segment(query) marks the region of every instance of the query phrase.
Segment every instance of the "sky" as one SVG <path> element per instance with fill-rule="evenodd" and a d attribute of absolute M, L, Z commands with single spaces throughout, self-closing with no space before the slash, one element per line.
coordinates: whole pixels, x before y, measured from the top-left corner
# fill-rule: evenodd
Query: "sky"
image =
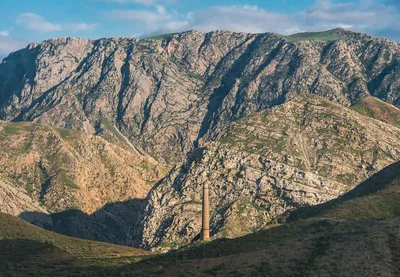
<path fill-rule="evenodd" d="M 31 42 L 40 42 L 48 38 L 63 37 L 81 37 L 91 39 L 106 37 L 144 37 L 158 34 L 192 30 L 204 31 L 225 30 L 254 33 L 271 32 L 286 34 L 308 31 L 318 31 L 339 28 L 368 33 L 377 36 L 400 41 L 400 0 L 221 0 L 88 0 L 1 0 L 0 7 L 0 60 L 11 52 L 22 48 Z"/>

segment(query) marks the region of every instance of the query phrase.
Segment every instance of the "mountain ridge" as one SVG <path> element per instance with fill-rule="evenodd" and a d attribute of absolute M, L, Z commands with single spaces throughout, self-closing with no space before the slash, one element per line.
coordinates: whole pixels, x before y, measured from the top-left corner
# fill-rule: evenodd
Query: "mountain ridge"
<path fill-rule="evenodd" d="M 400 100 L 396 93 L 399 86 L 397 81 L 399 56 L 399 47 L 397 43 L 360 34 L 350 33 L 354 36 L 359 36 L 359 40 L 317 41 L 301 41 L 293 43 L 276 34 L 249 34 L 218 31 L 209 33 L 193 32 L 181 33 L 162 40 L 119 39 L 102 39 L 94 41 L 79 39 L 60 39 L 44 41 L 41 45 L 32 44 L 27 48 L 11 55 L 0 65 L 1 118 L 16 121 L 36 121 L 60 127 L 83 129 L 90 133 L 101 134 L 103 129 L 100 123 L 104 117 L 117 127 L 138 149 L 142 149 L 160 162 L 175 163 L 194 147 L 212 139 L 222 127 L 253 112 L 273 106 L 284 101 L 303 91 L 319 95 L 347 106 L 356 103 L 365 96 L 372 95 L 398 106 Z M 160 144 L 169 145 L 169 149 L 160 149 Z"/>
<path fill-rule="evenodd" d="M 343 34 L 342 38 L 345 39 L 349 37 L 367 37 L 386 40 L 389 41 L 396 42 L 396 41 L 381 37 L 370 35 L 367 33 L 352 31 L 348 29 L 342 28 L 336 28 L 327 30 L 317 31 L 307 32 L 307 31 L 295 33 L 289 35 L 285 35 L 273 32 L 251 33 L 230 31 L 228 30 L 218 30 L 206 32 L 195 30 L 189 30 L 180 32 L 172 33 L 164 33 L 153 36 L 141 38 L 142 37 L 103 37 L 96 39 L 87 39 L 79 37 L 69 36 L 70 37 L 49 38 L 42 41 L 38 43 L 34 42 L 28 43 L 26 47 L 22 48 L 10 53 L 9 55 L 27 48 L 33 48 L 45 42 L 51 42 L 60 40 L 81 39 L 91 42 L 94 42 L 107 39 L 128 39 L 137 40 L 168 39 L 175 36 L 179 36 L 183 34 L 192 33 L 199 33 L 207 35 L 219 32 L 223 33 L 240 34 L 258 35 L 262 34 L 267 35 L 267 34 L 285 37 L 296 37 L 300 35 L 305 35 L 307 34 L 312 36 L 314 35 L 327 34 Z M 313 40 L 311 39 L 305 39 L 308 40 Z M 340 39 L 340 36 L 337 37 Z"/>

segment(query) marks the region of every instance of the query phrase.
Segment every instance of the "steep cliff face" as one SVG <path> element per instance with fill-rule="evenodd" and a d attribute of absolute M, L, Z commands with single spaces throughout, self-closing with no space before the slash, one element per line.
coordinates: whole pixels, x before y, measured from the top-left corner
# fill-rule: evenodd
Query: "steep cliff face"
<path fill-rule="evenodd" d="M 194 153 L 188 163 L 171 171 L 149 194 L 145 211 L 143 239 L 142 243 L 144 247 L 171 247 L 175 243 L 188 243 L 199 234 L 201 227 L 201 193 L 203 184 L 208 183 L 210 188 L 211 218 L 212 236 L 217 237 L 235 237 L 247 234 L 279 220 L 284 213 L 301 207 L 323 203 L 348 191 L 374 173 L 400 159 L 400 129 L 396 126 L 364 116 L 359 113 L 321 98 L 310 95 L 303 95 L 274 108 L 253 115 L 240 120 L 227 129 L 218 141 L 211 143 L 198 153 Z M 396 109 L 395 107 L 385 104 L 387 108 Z"/>
<path fill-rule="evenodd" d="M 344 105 L 350 105 L 367 95 L 375 96 L 396 106 L 400 106 L 399 86 L 399 66 L 400 46 L 395 42 L 340 30 L 329 31 L 334 40 L 323 41 L 292 37 L 285 37 L 269 33 L 255 35 L 222 31 L 206 33 L 192 31 L 165 37 L 159 40 L 123 39 L 119 38 L 90 41 L 74 38 L 48 40 L 38 45 L 34 44 L 7 57 L 0 66 L 0 117 L 5 120 L 41 122 L 59 127 L 81 129 L 92 134 L 103 134 L 109 132 L 109 125 L 115 125 L 117 129 L 110 132 L 122 132 L 139 151 L 143 150 L 160 161 L 169 163 L 179 161 L 195 146 L 201 146 L 216 136 L 221 128 L 234 121 L 252 113 L 283 102 L 302 92 L 313 93 Z"/>
<path fill-rule="evenodd" d="M 0 121 L 0 188 L 0 211 L 18 215 L 25 211 L 52 212 L 57 212 L 72 208 L 78 208 L 89 214 L 93 213 L 108 203 L 133 199 L 143 199 L 156 181 L 164 175 L 167 169 L 148 157 L 140 155 L 127 146 L 121 147 L 108 142 L 101 138 L 72 130 L 55 128 L 32 123 L 13 123 Z"/>

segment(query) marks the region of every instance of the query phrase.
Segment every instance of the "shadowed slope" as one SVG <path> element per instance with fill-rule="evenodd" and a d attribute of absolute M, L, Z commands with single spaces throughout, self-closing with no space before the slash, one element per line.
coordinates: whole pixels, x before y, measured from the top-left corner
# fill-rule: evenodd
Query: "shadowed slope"
<path fill-rule="evenodd" d="M 131 246 L 139 246 L 142 238 L 143 227 L 144 199 L 132 199 L 122 202 L 109 203 L 93 213 L 88 214 L 78 209 L 72 209 L 63 211 L 58 213 L 46 214 L 38 211 L 34 212 L 24 212 L 19 215 L 20 218 L 35 225 L 60 234 L 72 237 Z"/>
<path fill-rule="evenodd" d="M 137 261 L 136 257 L 150 254 L 149 252 L 142 250 L 128 247 L 93 241 L 77 239 L 61 235 L 39 228 L 11 215 L 0 213 L 0 242 L 5 239 L 8 240 L 13 240 L 24 239 L 52 245 L 68 253 L 75 259 L 83 261 L 88 264 L 115 264 Z M 27 251 L 29 248 L 27 244 L 27 246 Z"/>

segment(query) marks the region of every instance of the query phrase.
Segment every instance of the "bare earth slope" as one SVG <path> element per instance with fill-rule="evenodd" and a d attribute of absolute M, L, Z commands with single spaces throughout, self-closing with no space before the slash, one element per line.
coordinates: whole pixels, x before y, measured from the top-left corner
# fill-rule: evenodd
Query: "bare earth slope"
<path fill-rule="evenodd" d="M 229 123 L 257 111 L 276 105 L 302 92 L 316 94 L 344 105 L 356 104 L 362 97 L 371 95 L 399 107 L 399 73 L 400 47 L 398 43 L 348 31 L 337 29 L 308 39 L 303 36 L 285 37 L 269 33 L 256 35 L 221 31 L 208 33 L 192 31 L 147 40 L 114 38 L 91 41 L 75 38 L 47 40 L 38 45 L 32 44 L 25 49 L 12 54 L 0 64 L 0 118 L 5 120 L 41 122 L 55 126 L 79 129 L 117 138 L 125 135 L 138 150 L 142 149 L 160 161 L 173 162 L 179 161 L 195 146 L 201 146 Z"/>
<path fill-rule="evenodd" d="M 71 208 L 78 208 L 87 213 L 91 214 L 108 203 L 133 199 L 141 199 L 146 197 L 154 182 L 164 175 L 165 168 L 150 158 L 138 154 L 128 147 L 124 148 L 110 143 L 99 137 L 72 130 L 55 128 L 32 123 L 13 123 L 0 121 L 0 185 L 0 211 L 18 215 L 24 211 L 56 212 Z"/>

